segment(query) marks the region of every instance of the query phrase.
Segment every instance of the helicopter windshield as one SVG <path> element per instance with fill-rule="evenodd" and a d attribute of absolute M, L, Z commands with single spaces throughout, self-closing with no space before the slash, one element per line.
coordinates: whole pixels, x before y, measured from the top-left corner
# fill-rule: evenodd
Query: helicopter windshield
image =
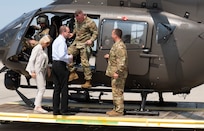
<path fill-rule="evenodd" d="M 0 47 L 4 47 L 9 45 L 12 41 L 13 40 L 15 40 L 15 38 L 20 39 L 25 31 L 26 27 L 30 21 L 33 15 L 35 14 L 36 10 L 32 11 L 28 13 L 25 13 L 21 16 L 10 23 L 2 29 L 0 31 Z M 18 36 L 15 35 L 19 34 L 18 35 Z"/>

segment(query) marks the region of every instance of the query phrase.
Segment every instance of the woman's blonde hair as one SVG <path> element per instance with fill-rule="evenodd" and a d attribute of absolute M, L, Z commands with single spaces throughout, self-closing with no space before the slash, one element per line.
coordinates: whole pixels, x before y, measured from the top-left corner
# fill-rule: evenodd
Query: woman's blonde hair
<path fill-rule="evenodd" d="M 45 35 L 40 39 L 39 44 L 46 43 L 51 43 L 52 41 L 52 39 L 50 35 Z"/>

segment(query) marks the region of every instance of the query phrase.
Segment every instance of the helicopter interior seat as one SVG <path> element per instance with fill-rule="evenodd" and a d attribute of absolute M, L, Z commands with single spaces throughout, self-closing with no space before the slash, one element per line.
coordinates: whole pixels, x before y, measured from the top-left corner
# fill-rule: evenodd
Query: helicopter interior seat
<path fill-rule="evenodd" d="M 128 43 L 128 48 L 140 48 L 142 44 L 142 43 L 140 38 L 133 38 L 135 39 L 131 39 L 129 45 Z"/>
<path fill-rule="evenodd" d="M 130 36 L 123 37 L 124 42 L 126 45 L 128 49 L 141 48 L 143 48 L 145 43 L 144 44 L 144 40 L 143 35 L 141 36 L 136 38 L 132 38 L 132 40 Z"/>
<path fill-rule="evenodd" d="M 53 40 L 52 41 L 53 43 L 54 41 L 59 34 L 59 29 L 62 24 L 62 21 L 60 17 L 56 15 L 51 18 L 51 23 L 49 27 L 49 34 Z M 52 63 L 52 43 L 47 47 L 48 49 L 48 53 L 49 63 Z"/>
<path fill-rule="evenodd" d="M 122 38 L 122 39 L 124 42 L 125 43 L 130 43 L 131 36 L 129 35 L 131 34 L 126 34 L 128 35 L 124 35 Z"/>
<path fill-rule="evenodd" d="M 56 15 L 57 16 L 53 16 L 51 19 L 51 23 L 49 27 L 50 28 L 49 33 L 49 35 L 53 38 L 53 42 L 55 39 L 59 34 L 59 29 L 62 24 L 62 21 L 60 17 Z"/>

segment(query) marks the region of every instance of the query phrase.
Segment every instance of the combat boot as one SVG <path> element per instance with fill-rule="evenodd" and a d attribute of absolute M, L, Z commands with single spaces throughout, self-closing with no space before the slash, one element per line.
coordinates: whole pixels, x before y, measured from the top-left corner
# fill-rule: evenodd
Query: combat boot
<path fill-rule="evenodd" d="M 124 113 L 122 112 L 117 112 L 114 110 L 110 110 L 112 111 L 108 111 L 105 113 L 111 117 L 112 115 L 112 117 L 117 116 L 123 116 Z"/>
<path fill-rule="evenodd" d="M 84 88 L 88 88 L 92 87 L 91 82 L 90 80 L 86 80 L 85 84 L 82 84 L 81 87 Z"/>
<path fill-rule="evenodd" d="M 69 76 L 69 81 L 68 79 L 69 82 L 75 80 L 79 78 L 78 74 L 75 72 L 71 72 Z"/>

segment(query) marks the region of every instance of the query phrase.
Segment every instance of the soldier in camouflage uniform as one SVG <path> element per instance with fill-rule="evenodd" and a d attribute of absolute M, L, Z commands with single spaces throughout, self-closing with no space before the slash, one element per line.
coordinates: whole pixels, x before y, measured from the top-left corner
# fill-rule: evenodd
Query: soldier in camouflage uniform
<path fill-rule="evenodd" d="M 23 50 L 31 49 L 31 51 L 33 47 L 37 45 L 40 39 L 45 35 L 49 35 L 49 31 L 50 31 L 49 27 L 49 23 L 48 16 L 46 15 L 41 15 L 35 20 L 37 20 L 37 24 L 41 25 L 40 26 L 40 28 L 36 26 L 32 26 L 31 25 L 32 29 L 37 30 L 39 31 L 34 35 L 34 39 L 32 38 L 31 40 L 29 36 L 29 40 L 28 38 L 27 40 L 28 37 L 24 38 L 23 41 L 23 46 L 24 46 Z M 28 32 L 29 34 L 29 29 Z"/>
<path fill-rule="evenodd" d="M 43 15 L 40 15 L 37 19 L 37 24 L 39 24 L 41 28 L 40 28 L 35 37 L 35 40 L 39 41 L 44 35 L 48 35 L 49 33 L 49 29 L 50 31 L 49 26 L 49 20 L 47 15 L 41 14 Z"/>
<path fill-rule="evenodd" d="M 32 49 L 37 45 L 39 41 L 44 35 L 48 35 L 49 33 L 49 23 L 48 16 L 44 15 L 40 15 L 36 20 L 37 20 L 37 24 L 40 24 L 41 28 L 34 26 L 30 26 L 25 36 L 22 40 L 22 49 L 20 53 L 20 54 L 17 55 L 12 58 L 16 61 L 20 60 L 23 61 L 28 61 L 29 58 L 31 54 Z M 35 30 L 39 30 L 38 31 L 34 37 L 33 39 L 33 36 L 35 34 Z"/>
<path fill-rule="evenodd" d="M 96 39 L 98 34 L 98 30 L 96 25 L 94 21 L 93 21 L 80 10 L 77 10 L 75 13 L 75 25 L 73 33 L 71 34 L 72 36 L 76 35 L 74 42 L 69 46 L 68 51 L 70 55 L 71 53 L 74 57 L 75 56 L 79 53 L 80 53 L 81 63 L 83 68 L 85 80 L 86 80 L 85 84 L 81 85 L 82 88 L 89 88 L 92 86 L 91 83 L 92 75 L 89 62 L 89 59 L 91 48 L 93 45 L 93 43 Z M 75 71 L 73 67 L 73 63 L 69 65 L 70 72 L 69 81 L 71 81 L 75 79 L 78 79 L 78 76 Z"/>
<path fill-rule="evenodd" d="M 112 37 L 115 43 L 114 44 L 111 49 L 109 53 L 104 56 L 104 58 L 108 59 L 108 66 L 106 71 L 106 75 L 110 77 L 111 77 L 111 82 L 113 99 L 113 103 L 114 107 L 113 110 L 106 112 L 107 115 L 112 116 L 120 116 L 124 114 L 124 94 L 123 96 L 125 83 L 128 73 L 127 65 L 128 63 L 127 52 L 126 47 L 123 41 L 121 40 L 122 32 L 120 29 L 114 29 L 112 32 Z"/>

